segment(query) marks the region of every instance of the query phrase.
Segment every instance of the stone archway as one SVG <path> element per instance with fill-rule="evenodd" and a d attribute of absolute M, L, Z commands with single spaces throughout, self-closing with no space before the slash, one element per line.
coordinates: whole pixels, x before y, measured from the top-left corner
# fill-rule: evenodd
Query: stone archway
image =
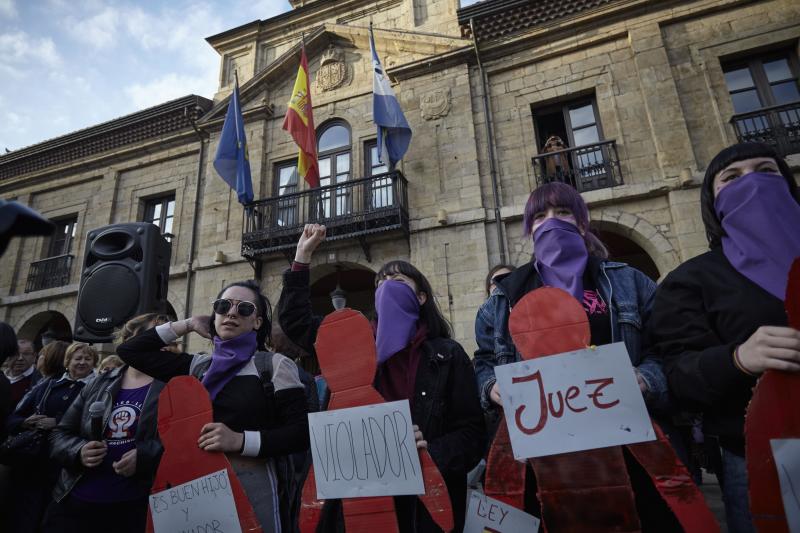
<path fill-rule="evenodd" d="M 330 294 L 336 289 L 337 285 L 343 290 L 347 302 L 346 306 L 359 311 L 370 319 L 374 311 L 374 287 L 375 271 L 355 263 L 343 263 L 322 265 L 314 268 L 314 278 L 310 287 L 312 306 L 314 313 L 324 316 L 334 310 Z"/>
<path fill-rule="evenodd" d="M 656 267 L 659 279 L 674 269 L 680 264 L 679 255 L 665 235 L 646 220 L 638 216 L 618 211 L 604 210 L 597 216 L 593 216 L 591 227 L 601 234 L 601 240 L 604 235 L 616 242 L 618 248 L 622 248 L 620 254 L 637 255 L 636 247 L 641 250 Z M 647 264 L 646 259 L 639 254 L 638 259 Z M 621 242 L 620 237 L 626 240 Z M 636 245 L 635 249 L 630 245 Z"/>
<path fill-rule="evenodd" d="M 18 330 L 17 334 L 18 338 L 32 340 L 38 349 L 51 340 L 62 340 L 68 342 L 72 342 L 72 328 L 67 318 L 62 313 L 55 311 L 49 310 L 37 313 L 27 319 Z"/>
<path fill-rule="evenodd" d="M 609 251 L 609 259 L 613 261 L 623 262 L 639 270 L 655 281 L 659 279 L 660 275 L 658 268 L 652 258 L 638 245 L 630 239 L 617 233 L 610 231 L 599 231 L 599 238 L 605 244 Z"/>

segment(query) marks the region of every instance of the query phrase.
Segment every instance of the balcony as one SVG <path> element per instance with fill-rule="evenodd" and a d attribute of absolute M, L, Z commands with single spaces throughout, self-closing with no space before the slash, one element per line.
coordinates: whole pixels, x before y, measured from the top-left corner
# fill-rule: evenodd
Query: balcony
<path fill-rule="evenodd" d="M 305 224 L 310 223 L 326 224 L 327 229 L 327 241 L 358 239 L 368 260 L 371 261 L 367 237 L 396 230 L 407 236 L 409 232 L 407 181 L 399 170 L 383 174 L 257 201 L 246 206 L 242 242 L 242 255 L 249 259 L 264 255 L 280 252 L 290 258 Z"/>
<path fill-rule="evenodd" d="M 784 157 L 790 154 L 800 153 L 800 101 L 794 103 L 766 108 L 755 111 L 733 115 L 730 121 L 734 128 L 739 142 L 761 142 L 773 146 L 779 154 Z"/>
<path fill-rule="evenodd" d="M 613 187 L 623 183 L 615 140 L 608 140 L 592 144 L 551 152 L 533 157 L 532 161 L 534 172 L 538 185 L 555 181 L 566 183 L 572 186 L 581 192 Z"/>
<path fill-rule="evenodd" d="M 68 254 L 48 258 L 37 261 L 31 263 L 25 289 L 25 293 L 29 293 L 35 291 L 49 288 L 65 286 L 69 283 L 72 264 L 75 256 Z"/>

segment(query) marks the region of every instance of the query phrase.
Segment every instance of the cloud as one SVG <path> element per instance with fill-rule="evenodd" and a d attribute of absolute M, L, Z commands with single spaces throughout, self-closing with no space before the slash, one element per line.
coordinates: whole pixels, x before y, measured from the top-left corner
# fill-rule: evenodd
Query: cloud
<path fill-rule="evenodd" d="M 55 67 L 61 65 L 61 60 L 54 43 L 50 38 L 36 38 L 22 31 L 0 34 L 0 69 L 10 73 L 14 72 L 21 73 L 26 66 L 42 64 L 49 67 Z"/>
<path fill-rule="evenodd" d="M 105 49 L 113 47 L 116 43 L 116 37 L 118 34 L 120 22 L 122 15 L 119 9 L 109 7 L 105 7 L 95 14 L 85 19 L 77 20 L 73 17 L 69 17 L 67 21 L 67 31 L 75 40 L 89 45 L 97 49 Z"/>
<path fill-rule="evenodd" d="M 217 84 L 216 72 L 212 72 L 200 76 L 182 75 L 170 73 L 150 82 L 141 84 L 138 83 L 125 88 L 124 92 L 131 100 L 137 109 L 142 109 L 163 103 L 170 100 L 191 94 L 196 94 L 209 97 L 215 92 Z"/>
<path fill-rule="evenodd" d="M 11 18 L 16 18 L 18 14 L 13 0 L 0 0 L 0 17 Z"/>

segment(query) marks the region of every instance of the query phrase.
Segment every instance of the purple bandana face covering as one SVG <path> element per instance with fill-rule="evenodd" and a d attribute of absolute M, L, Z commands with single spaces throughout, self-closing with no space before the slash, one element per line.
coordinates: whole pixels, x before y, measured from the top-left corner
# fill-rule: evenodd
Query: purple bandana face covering
<path fill-rule="evenodd" d="M 217 336 L 213 337 L 214 346 L 211 363 L 201 382 L 209 392 L 212 401 L 227 383 L 231 379 L 236 376 L 239 371 L 250 359 L 257 349 L 257 336 L 255 331 L 251 331 L 228 340 L 222 340 Z"/>
<path fill-rule="evenodd" d="M 401 350 L 408 346 L 415 334 L 419 318 L 420 306 L 413 289 L 404 283 L 393 280 L 387 280 L 380 284 L 375 293 L 375 305 L 378 318 L 377 326 L 376 341 L 378 364 L 382 363 Z"/>
<path fill-rule="evenodd" d="M 723 253 L 737 271 L 779 299 L 784 301 L 789 270 L 794 259 L 800 256 L 800 206 L 790 194 L 786 181 L 782 175 L 763 173 L 751 173 L 736 179 L 720 191 L 715 201 L 715 211 L 726 234 L 722 239 Z"/>
<path fill-rule="evenodd" d="M 583 276 L 588 259 L 588 252 L 582 236 L 574 224 L 555 218 L 551 218 L 542 223 L 533 233 L 533 243 L 537 270 L 540 274 L 545 285 L 563 289 L 576 298 L 579 302 L 583 303 Z"/>

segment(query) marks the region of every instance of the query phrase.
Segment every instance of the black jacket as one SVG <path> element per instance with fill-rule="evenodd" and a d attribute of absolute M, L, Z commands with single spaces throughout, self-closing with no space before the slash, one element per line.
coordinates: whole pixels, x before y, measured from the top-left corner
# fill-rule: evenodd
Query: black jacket
<path fill-rule="evenodd" d="M 703 413 L 704 433 L 719 437 L 722 445 L 731 451 L 744 454 L 744 416 L 756 379 L 737 369 L 732 356 L 736 347 L 744 342 L 761 326 L 787 326 L 787 319 L 783 302 L 760 287 L 735 270 L 719 247 L 684 263 L 667 276 L 657 291 L 653 311 L 646 334 L 646 350 L 663 358 L 671 392 L 684 408 Z"/>
<path fill-rule="evenodd" d="M 486 432 L 475 376 L 471 361 L 460 345 L 452 339 L 436 338 L 426 340 L 422 346 L 423 356 L 418 367 L 411 413 L 413 422 L 419 426 L 428 445 L 429 451 L 448 487 L 457 531 L 462 530 L 466 508 L 466 475 L 480 460 L 485 450 Z M 310 304 L 309 271 L 285 271 L 284 285 L 278 306 L 279 321 L 282 329 L 291 340 L 311 353 L 322 318 L 313 315 Z M 437 531 L 437 528 L 417 497 L 397 497 L 395 501 L 401 531 Z M 334 521 L 323 516 L 323 529 L 335 529 Z"/>
<path fill-rule="evenodd" d="M 34 388 L 25 395 L 12 414 L 7 418 L 7 429 L 11 433 L 20 431 L 25 420 L 35 413 L 44 396 L 50 387 L 46 402 L 39 413 L 56 419 L 56 423 L 59 422 L 73 401 L 84 387 L 84 382 L 63 379 L 59 376 L 40 380 Z"/>
<path fill-rule="evenodd" d="M 77 396 L 56 427 L 50 434 L 51 458 L 64 467 L 53 493 L 54 501 L 59 502 L 66 497 L 79 481 L 85 469 L 80 460 L 80 449 L 91 440 L 91 419 L 89 415 L 89 406 L 96 401 L 102 401 L 105 406 L 103 428 L 107 425 L 115 399 L 121 388 L 127 365 L 100 375 Z M 163 382 L 154 379 L 147 393 L 138 423 L 135 438 L 135 444 L 137 452 L 135 478 L 149 493 L 163 450 L 157 432 L 157 404 L 159 395 L 164 386 Z"/>

